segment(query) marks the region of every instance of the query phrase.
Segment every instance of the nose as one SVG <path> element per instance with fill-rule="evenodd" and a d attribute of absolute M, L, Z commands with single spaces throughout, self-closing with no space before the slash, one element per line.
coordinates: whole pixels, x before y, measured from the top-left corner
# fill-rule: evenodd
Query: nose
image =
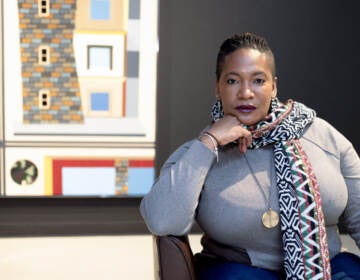
<path fill-rule="evenodd" d="M 254 94 L 251 88 L 247 83 L 243 83 L 241 87 L 239 88 L 238 95 L 239 98 L 246 99 L 252 98 L 254 95 Z"/>

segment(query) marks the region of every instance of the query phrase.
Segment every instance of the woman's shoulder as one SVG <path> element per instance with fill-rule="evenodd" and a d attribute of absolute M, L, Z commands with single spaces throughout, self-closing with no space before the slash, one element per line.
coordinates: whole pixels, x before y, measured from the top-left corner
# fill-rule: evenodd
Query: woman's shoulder
<path fill-rule="evenodd" d="M 338 157 L 342 151 L 346 150 L 352 146 L 351 142 L 338 130 L 332 125 L 328 122 L 322 118 L 316 117 L 312 123 L 305 132 L 301 139 L 312 143 L 322 149 Z"/>

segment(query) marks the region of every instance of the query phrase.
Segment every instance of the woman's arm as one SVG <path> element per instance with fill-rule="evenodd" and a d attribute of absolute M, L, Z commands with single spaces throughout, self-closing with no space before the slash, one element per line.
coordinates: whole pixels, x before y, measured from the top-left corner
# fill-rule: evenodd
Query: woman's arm
<path fill-rule="evenodd" d="M 165 163 L 160 171 L 160 175 L 155 182 L 150 191 L 142 200 L 140 206 L 141 213 L 149 229 L 153 234 L 160 235 L 182 235 L 188 233 L 192 227 L 199 198 L 205 179 L 210 168 L 215 161 L 215 154 L 203 143 L 196 139 L 183 145 L 172 154 Z"/>
<path fill-rule="evenodd" d="M 340 162 L 341 166 L 341 170 L 347 185 L 348 191 L 348 202 L 345 210 L 342 216 L 342 223 L 345 227 L 350 236 L 354 239 L 359 249 L 360 247 L 360 159 L 352 145 L 348 142 L 341 154 L 341 158 Z"/>
<path fill-rule="evenodd" d="M 214 162 L 216 157 L 214 150 L 216 152 L 217 145 L 225 145 L 235 140 L 239 140 L 239 151 L 246 152 L 247 145 L 250 145 L 252 137 L 250 132 L 243 127 L 235 116 L 225 115 L 222 119 L 211 125 L 207 131 L 207 138 L 203 134 L 200 138 L 185 144 L 173 153 L 161 169 L 160 175 L 152 187 L 150 191 L 143 199 L 140 206 L 141 213 L 150 231 L 155 234 L 160 235 L 182 235 L 189 232 L 193 223 L 201 191 L 209 170 Z"/>

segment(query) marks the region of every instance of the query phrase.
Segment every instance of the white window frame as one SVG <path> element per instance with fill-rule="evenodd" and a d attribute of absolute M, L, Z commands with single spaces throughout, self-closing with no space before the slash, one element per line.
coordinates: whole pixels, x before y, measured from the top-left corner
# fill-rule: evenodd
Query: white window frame
<path fill-rule="evenodd" d="M 46 65 L 50 64 L 50 47 L 46 45 L 40 45 L 38 49 L 38 61 L 40 65 Z M 43 54 L 43 50 L 47 51 L 45 52 L 47 53 Z M 45 58 L 45 61 L 43 61 L 43 58 Z"/>
<path fill-rule="evenodd" d="M 90 52 L 92 48 L 96 48 L 109 49 L 109 69 L 102 69 L 100 70 L 108 71 L 112 71 L 113 69 L 113 46 L 109 45 L 88 45 L 87 48 L 87 69 L 90 70 L 97 70 L 97 68 L 92 68 L 90 64 L 91 63 L 90 58 Z"/>
<path fill-rule="evenodd" d="M 40 110 L 46 110 L 50 109 L 51 104 L 50 91 L 47 89 L 40 89 L 38 93 L 38 105 Z M 44 100 L 46 103 L 46 105 L 43 104 Z"/>
<path fill-rule="evenodd" d="M 50 0 L 38 0 L 38 15 L 41 17 L 48 17 L 50 14 Z M 43 8 L 47 9 L 46 10 L 46 12 L 43 12 Z M 45 1 L 45 5 L 43 5 L 42 1 Z"/>

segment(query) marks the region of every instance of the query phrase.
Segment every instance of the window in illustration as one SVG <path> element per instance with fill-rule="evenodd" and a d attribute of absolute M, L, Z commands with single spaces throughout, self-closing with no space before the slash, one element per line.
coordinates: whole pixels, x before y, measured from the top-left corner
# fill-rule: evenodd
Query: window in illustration
<path fill-rule="evenodd" d="M 109 94 L 104 92 L 100 93 L 91 93 L 91 110 L 94 111 L 109 111 Z"/>
<path fill-rule="evenodd" d="M 111 71 L 112 69 L 112 47 L 110 46 L 88 46 L 88 69 L 92 69 L 106 71 Z"/>
<path fill-rule="evenodd" d="M 38 0 L 38 13 L 40 17 L 45 17 L 49 16 L 50 6 L 50 0 Z"/>
<path fill-rule="evenodd" d="M 50 47 L 48 46 L 41 45 L 40 47 L 39 45 L 38 56 L 38 60 L 39 64 L 44 65 L 46 65 L 50 63 Z"/>
<path fill-rule="evenodd" d="M 43 89 L 39 91 L 39 108 L 45 110 L 50 108 L 50 94 L 49 90 L 45 89 Z"/>
<path fill-rule="evenodd" d="M 91 19 L 96 20 L 109 20 L 110 16 L 110 0 L 91 0 Z"/>

